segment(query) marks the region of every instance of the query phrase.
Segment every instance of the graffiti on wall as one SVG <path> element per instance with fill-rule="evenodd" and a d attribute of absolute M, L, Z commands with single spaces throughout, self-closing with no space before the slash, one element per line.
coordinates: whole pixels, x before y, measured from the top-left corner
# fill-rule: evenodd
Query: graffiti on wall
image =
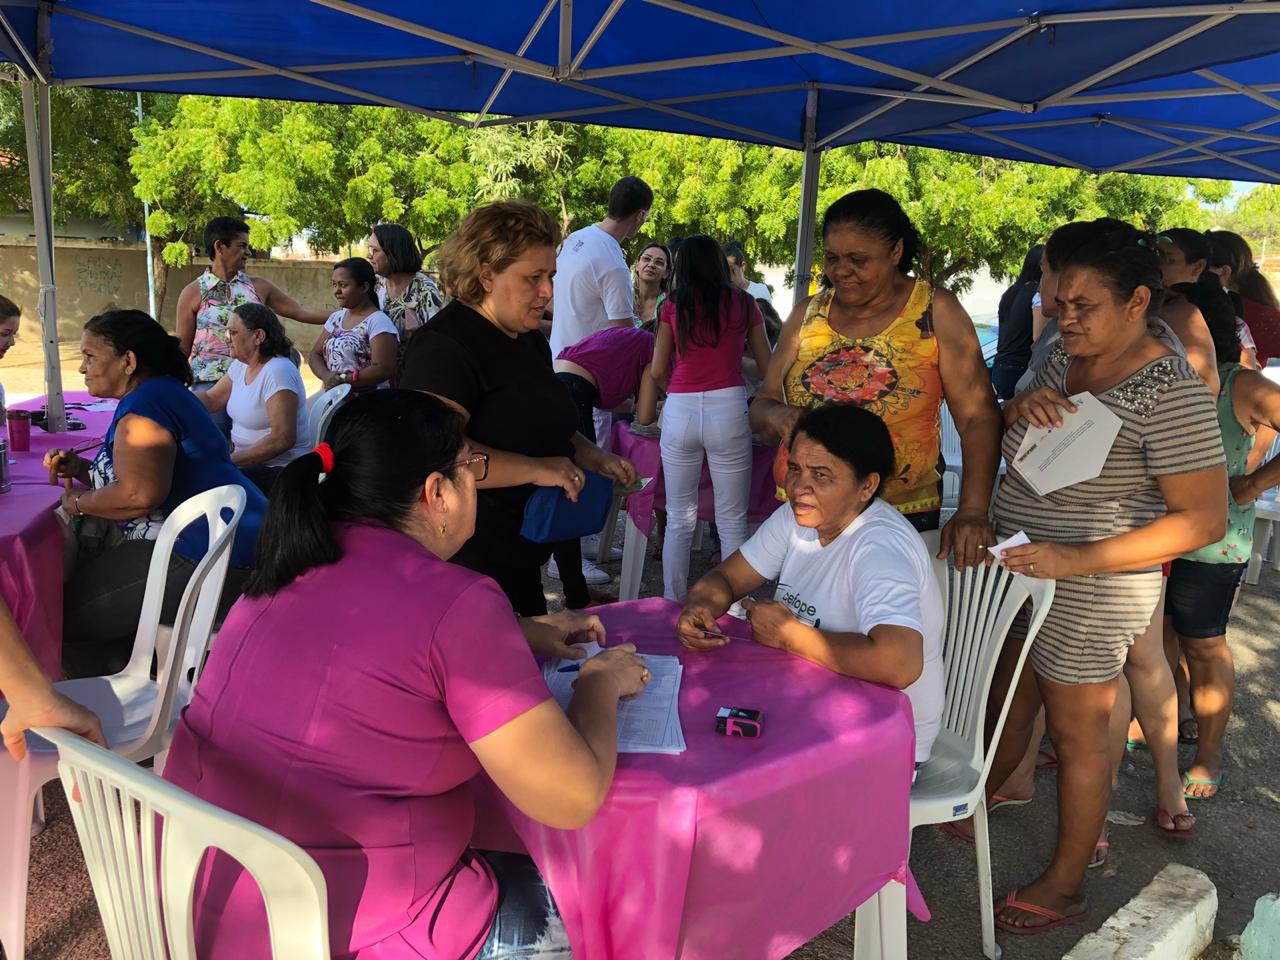
<path fill-rule="evenodd" d="M 119 257 L 94 254 L 80 257 L 77 267 L 77 283 L 81 294 L 94 294 L 117 297 L 121 292 L 123 268 Z"/>

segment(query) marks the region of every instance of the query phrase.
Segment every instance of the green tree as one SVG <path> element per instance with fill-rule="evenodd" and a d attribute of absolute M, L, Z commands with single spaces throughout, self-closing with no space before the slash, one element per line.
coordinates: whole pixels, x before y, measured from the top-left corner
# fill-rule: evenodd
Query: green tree
<path fill-rule="evenodd" d="M 128 92 L 95 90 L 84 88 L 54 88 L 50 95 L 51 139 L 53 154 L 53 203 L 55 216 L 61 223 L 71 218 L 102 219 L 123 231 L 140 225 L 143 217 L 142 205 L 134 193 L 134 181 L 128 162 L 134 143 L 136 94 Z M 0 210 L 30 212 L 31 200 L 21 90 L 17 82 L 0 82 Z M 154 117 L 170 116 L 178 100 L 176 96 L 146 94 L 143 110 Z"/>
<path fill-rule="evenodd" d="M 1280 238 L 1280 187 L 1273 185 L 1259 185 L 1240 198 L 1233 210 L 1221 217 L 1221 226 L 1239 233 L 1250 241 L 1256 255 L 1261 257 L 1265 249 L 1270 248 L 1274 250 Z"/>

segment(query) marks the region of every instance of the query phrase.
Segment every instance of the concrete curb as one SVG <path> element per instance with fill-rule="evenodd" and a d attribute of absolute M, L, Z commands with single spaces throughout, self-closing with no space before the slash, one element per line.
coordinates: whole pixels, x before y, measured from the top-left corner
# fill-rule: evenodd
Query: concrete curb
<path fill-rule="evenodd" d="M 1194 960 L 1211 942 L 1218 903 L 1216 889 L 1204 872 L 1178 864 L 1170 863 L 1145 888 L 1106 921 L 1099 930 L 1084 937 L 1064 956 L 1063 960 Z"/>

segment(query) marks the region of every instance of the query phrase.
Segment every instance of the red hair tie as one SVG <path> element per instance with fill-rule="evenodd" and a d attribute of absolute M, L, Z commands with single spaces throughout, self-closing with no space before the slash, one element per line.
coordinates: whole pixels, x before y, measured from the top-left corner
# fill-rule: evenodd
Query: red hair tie
<path fill-rule="evenodd" d="M 325 442 L 321 442 L 312 449 L 321 459 L 324 474 L 332 473 L 335 465 L 335 460 L 333 451 L 329 444 Z"/>

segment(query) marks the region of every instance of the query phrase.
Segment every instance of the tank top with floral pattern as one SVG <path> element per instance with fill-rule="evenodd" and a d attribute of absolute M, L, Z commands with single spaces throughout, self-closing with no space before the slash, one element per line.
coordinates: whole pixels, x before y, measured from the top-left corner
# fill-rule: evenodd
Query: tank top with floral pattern
<path fill-rule="evenodd" d="M 787 405 L 810 408 L 827 403 L 852 403 L 876 413 L 884 422 L 892 435 L 896 464 L 895 476 L 885 479 L 882 491 L 885 500 L 905 515 L 936 510 L 941 506 L 939 409 L 943 398 L 938 346 L 932 319 L 933 288 L 918 278 L 902 312 L 881 333 L 852 340 L 833 329 L 828 320 L 834 290 L 820 290 L 811 300 L 798 336 L 797 355 L 783 382 Z"/>

